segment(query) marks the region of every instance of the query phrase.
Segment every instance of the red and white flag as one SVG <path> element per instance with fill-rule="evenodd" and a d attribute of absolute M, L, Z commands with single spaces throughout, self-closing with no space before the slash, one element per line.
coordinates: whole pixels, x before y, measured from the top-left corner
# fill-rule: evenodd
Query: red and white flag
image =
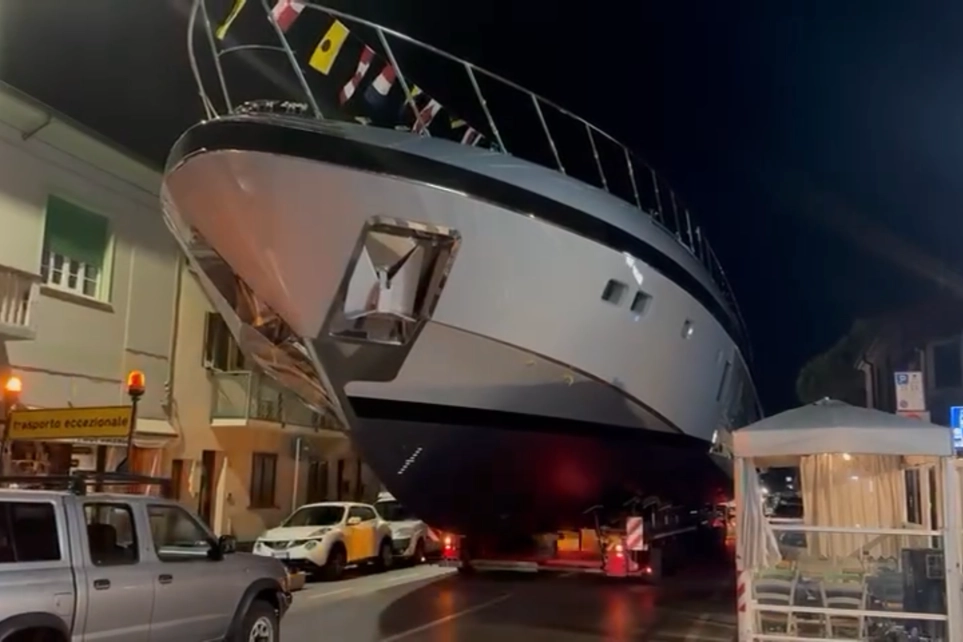
<path fill-rule="evenodd" d="M 282 32 L 286 32 L 294 23 L 305 7 L 305 2 L 298 0 L 277 0 L 277 1 L 271 12 L 272 17 Z"/>
<path fill-rule="evenodd" d="M 388 95 L 395 83 L 397 76 L 394 67 L 390 64 L 386 64 L 382 70 L 365 91 L 365 99 L 371 103 L 377 103 Z"/>
<path fill-rule="evenodd" d="M 442 108 L 442 106 L 436 99 L 430 99 L 428 103 L 420 110 L 412 128 L 412 132 L 419 133 L 426 131 L 428 127 Z"/>
<path fill-rule="evenodd" d="M 469 126 L 467 130 L 463 136 L 461 140 L 461 144 L 469 145 L 474 146 L 484 137 L 479 131 L 474 129 Z"/>
<path fill-rule="evenodd" d="M 375 55 L 374 50 L 367 46 L 365 46 L 360 56 L 356 70 L 354 74 L 343 87 L 339 95 L 339 100 L 342 105 L 350 99 L 354 94 L 370 67 Z"/>

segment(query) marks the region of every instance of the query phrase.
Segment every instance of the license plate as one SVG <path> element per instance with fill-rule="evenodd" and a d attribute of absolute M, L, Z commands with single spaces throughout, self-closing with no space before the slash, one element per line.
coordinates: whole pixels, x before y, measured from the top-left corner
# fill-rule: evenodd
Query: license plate
<path fill-rule="evenodd" d="M 273 556 L 277 559 L 288 559 L 290 555 L 289 554 L 288 552 L 284 551 L 275 551 L 274 553 L 273 551 Z"/>

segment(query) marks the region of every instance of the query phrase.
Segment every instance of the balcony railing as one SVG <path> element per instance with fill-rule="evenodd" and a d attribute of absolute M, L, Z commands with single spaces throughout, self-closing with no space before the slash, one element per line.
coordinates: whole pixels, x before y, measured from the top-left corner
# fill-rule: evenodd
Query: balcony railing
<path fill-rule="evenodd" d="M 5 266 L 0 266 L 0 340 L 12 340 L 33 339 L 36 335 L 36 324 L 34 312 L 36 302 L 39 296 L 40 276 Z"/>
<path fill-rule="evenodd" d="M 211 376 L 213 394 L 211 416 L 212 420 L 226 420 L 240 423 L 257 422 L 265 422 L 286 426 L 333 429 L 335 427 L 330 419 L 310 409 L 293 393 L 283 389 L 272 379 L 263 373 L 247 371 L 212 371 Z"/>
<path fill-rule="evenodd" d="M 210 15 L 207 0 L 195 0 L 189 20 L 188 51 L 201 101 L 208 119 L 266 108 L 317 119 L 343 120 L 412 131 L 424 136 L 435 136 L 512 155 L 546 166 L 613 194 L 637 208 L 640 214 L 670 235 L 703 265 L 730 307 L 740 329 L 743 348 L 749 358 L 745 325 L 726 275 L 702 229 L 696 224 L 680 196 L 647 164 L 618 139 L 561 106 L 501 76 L 399 32 L 311 0 L 265 0 L 235 4 L 230 15 Z M 400 86 L 403 98 L 397 122 L 385 122 L 383 98 Z M 199 61 L 194 41 L 199 32 L 213 54 L 212 60 Z M 343 65 L 342 46 L 353 38 L 360 47 L 347 66 Z M 368 114 L 359 108 L 368 94 L 381 106 Z M 433 86 L 446 93 L 442 102 L 431 92 L 421 88 Z M 440 121 L 451 122 L 442 135 L 436 126 Z M 307 35 L 298 22 L 315 25 Z M 234 82 L 241 73 L 244 83 Z M 215 79 L 211 93 L 206 87 Z"/>

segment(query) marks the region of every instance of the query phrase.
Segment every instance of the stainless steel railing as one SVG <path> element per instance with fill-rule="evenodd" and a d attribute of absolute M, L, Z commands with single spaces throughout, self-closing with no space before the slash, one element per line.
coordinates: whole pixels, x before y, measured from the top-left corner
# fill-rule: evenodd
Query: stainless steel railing
<path fill-rule="evenodd" d="M 393 68 L 404 93 L 405 109 L 411 109 L 417 120 L 420 110 L 415 101 L 415 87 L 402 64 L 400 48 L 406 47 L 454 66 L 466 77 L 475 101 L 476 113 L 486 122 L 484 127 L 475 128 L 493 149 L 544 165 L 605 190 L 634 205 L 644 215 L 670 235 L 705 267 L 730 306 L 746 339 L 745 324 L 726 274 L 701 228 L 693 225 L 691 214 L 679 197 L 655 171 L 615 137 L 554 102 L 523 87 L 512 81 L 426 43 L 376 23 L 310 0 L 281 0 L 302 13 L 319 12 L 348 26 L 353 36 L 359 30 L 372 37 L 361 39 Z M 220 39 L 216 36 L 206 0 L 195 0 L 189 19 L 188 50 L 200 98 L 208 119 L 236 113 L 244 106 L 230 95 L 224 62 L 228 57 L 249 56 L 269 52 L 281 57 L 294 75 L 294 85 L 281 91 L 302 93 L 308 115 L 318 119 L 345 117 L 336 109 L 323 109 L 312 86 L 312 78 L 299 60 L 299 48 L 273 16 L 269 0 L 234 2 L 243 11 L 259 11 L 263 16 L 263 33 L 258 33 L 259 42 L 239 42 L 232 36 Z M 515 144 L 498 123 L 516 123 L 523 115 L 518 112 L 522 103 L 515 102 L 505 121 L 498 121 L 491 97 L 505 91 L 519 95 L 531 108 L 532 126 L 543 135 L 548 154 L 531 152 L 531 144 Z M 223 108 L 219 109 L 207 90 L 195 48 L 198 24 L 213 57 L 213 71 Z M 581 137 L 592 159 L 591 170 L 574 162 L 576 155 L 566 155 L 563 142 Z M 420 134 L 431 136 L 429 128 L 422 128 Z"/>

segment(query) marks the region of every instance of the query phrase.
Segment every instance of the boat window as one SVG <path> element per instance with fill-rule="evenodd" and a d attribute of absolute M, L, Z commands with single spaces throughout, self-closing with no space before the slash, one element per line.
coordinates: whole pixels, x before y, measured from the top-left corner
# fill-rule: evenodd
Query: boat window
<path fill-rule="evenodd" d="M 602 294 L 602 299 L 615 305 L 619 305 L 623 299 L 628 289 L 627 285 L 619 281 L 611 279 L 607 283 Z"/>
<path fill-rule="evenodd" d="M 631 311 L 639 315 L 645 312 L 652 297 L 640 290 L 635 293 L 631 306 Z"/>
<path fill-rule="evenodd" d="M 725 391 L 727 383 L 728 377 L 731 367 L 731 362 L 726 360 L 724 367 L 722 375 L 717 392 L 716 400 L 720 401 Z"/>

